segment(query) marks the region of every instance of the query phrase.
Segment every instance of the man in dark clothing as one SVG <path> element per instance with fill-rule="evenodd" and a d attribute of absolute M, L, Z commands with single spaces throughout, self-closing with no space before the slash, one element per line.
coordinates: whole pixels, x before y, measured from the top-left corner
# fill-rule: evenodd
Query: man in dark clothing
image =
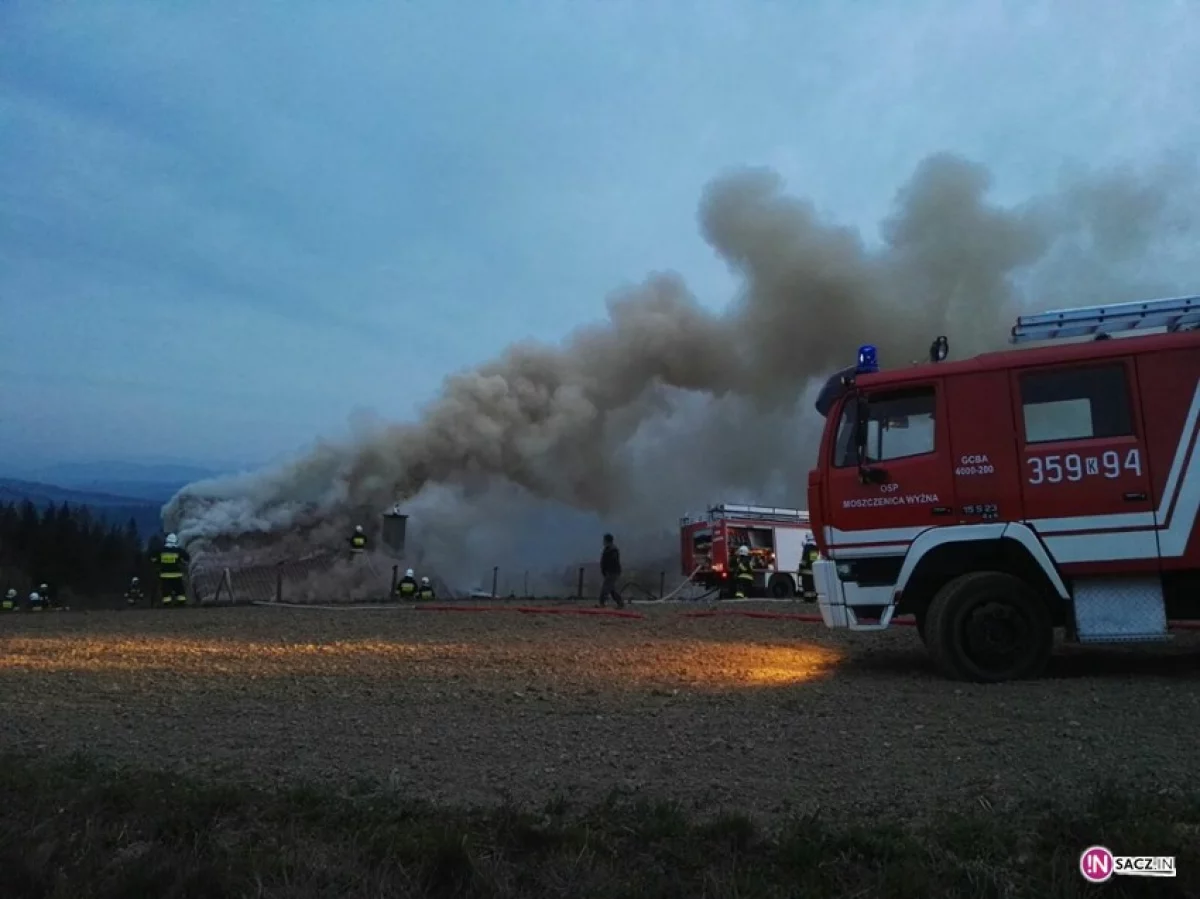
<path fill-rule="evenodd" d="M 617 608 L 624 608 L 625 603 L 619 592 L 617 582 L 621 572 L 620 554 L 611 534 L 605 534 L 603 538 L 603 548 L 600 565 L 603 580 L 598 605 L 602 607 L 606 604 L 607 597 L 611 595 Z"/>

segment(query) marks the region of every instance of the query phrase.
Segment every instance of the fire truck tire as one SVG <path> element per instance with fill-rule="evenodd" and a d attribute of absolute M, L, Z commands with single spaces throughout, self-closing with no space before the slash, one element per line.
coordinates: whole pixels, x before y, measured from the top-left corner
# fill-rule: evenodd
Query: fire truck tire
<path fill-rule="evenodd" d="M 768 588 L 771 596 L 777 599 L 785 599 L 795 597 L 795 586 L 790 576 L 783 574 L 777 574 L 771 578 Z"/>
<path fill-rule="evenodd" d="M 925 643 L 936 666 L 951 679 L 988 683 L 1034 678 L 1043 672 L 1053 650 L 1054 629 L 1049 608 L 1029 584 L 1014 575 L 997 571 L 967 573 L 945 584 L 935 596 L 925 617 Z"/>

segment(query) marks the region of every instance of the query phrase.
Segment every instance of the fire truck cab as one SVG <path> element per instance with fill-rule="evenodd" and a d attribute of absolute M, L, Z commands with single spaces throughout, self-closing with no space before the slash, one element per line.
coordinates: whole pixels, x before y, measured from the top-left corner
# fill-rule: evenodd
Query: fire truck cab
<path fill-rule="evenodd" d="M 938 669 L 956 679 L 992 682 L 1039 676 L 1050 658 L 1056 627 L 1079 643 L 1123 643 L 1168 640 L 1168 619 L 1200 618 L 1200 538 L 1195 527 L 1200 500 L 1200 463 L 1193 460 L 1200 405 L 1200 297 L 1063 310 L 1018 318 L 1010 342 L 1041 344 L 947 362 L 948 342 L 939 336 L 925 364 L 880 372 L 874 347 L 862 347 L 858 364 L 831 378 L 816 405 L 826 421 L 818 463 L 808 479 L 809 508 L 823 560 L 813 566 L 819 606 L 826 626 L 864 631 L 887 629 L 896 616 L 912 615 Z"/>

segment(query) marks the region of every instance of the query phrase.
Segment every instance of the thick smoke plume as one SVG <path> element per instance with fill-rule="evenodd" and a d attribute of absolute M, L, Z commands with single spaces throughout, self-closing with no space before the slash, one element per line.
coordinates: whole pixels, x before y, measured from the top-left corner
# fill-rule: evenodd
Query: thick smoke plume
<path fill-rule="evenodd" d="M 741 279 L 744 288 L 723 312 L 702 307 L 675 273 L 659 273 L 608 298 L 608 321 L 578 329 L 559 346 L 518 343 L 476 370 L 453 374 L 415 422 L 375 427 L 346 444 L 327 443 L 280 469 L 192 484 L 163 509 L 167 525 L 194 547 L 242 542 L 255 535 L 305 542 L 342 539 L 353 522 L 371 523 L 397 500 L 412 514 L 412 537 L 433 565 L 489 557 L 535 559 L 551 567 L 596 540 L 595 522 L 617 523 L 648 552 L 661 552 L 680 512 L 714 501 L 779 501 L 800 507 L 821 421 L 811 407 L 815 381 L 850 363 L 860 343 L 876 343 L 885 366 L 922 359 L 933 336 L 948 334 L 954 357 L 1002 346 L 1017 312 L 1166 295 L 1200 275 L 1200 263 L 1170 254 L 1195 243 L 1192 169 L 1165 166 L 1146 172 L 1120 171 L 1067 178 L 1055 193 L 1007 207 L 989 201 L 990 176 L 984 168 L 955 156 L 938 154 L 923 161 L 897 196 L 873 246 L 855 230 L 823 220 L 810 202 L 785 195 L 782 179 L 767 170 L 738 171 L 713 181 L 700 202 L 699 221 L 704 238 Z"/>

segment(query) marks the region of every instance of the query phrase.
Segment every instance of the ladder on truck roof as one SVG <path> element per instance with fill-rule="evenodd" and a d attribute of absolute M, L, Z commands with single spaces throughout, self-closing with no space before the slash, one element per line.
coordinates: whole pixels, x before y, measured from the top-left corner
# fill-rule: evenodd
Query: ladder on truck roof
<path fill-rule="evenodd" d="M 1164 328 L 1169 332 L 1200 325 L 1200 296 L 1185 297 L 1074 308 L 1020 316 L 1012 329 L 1011 342 L 1015 344 L 1032 341 L 1063 339 L 1155 328 Z"/>
<path fill-rule="evenodd" d="M 720 504 L 709 507 L 708 512 L 712 516 L 730 520 L 769 521 L 807 525 L 809 521 L 809 516 L 807 511 L 786 508 L 731 504 Z"/>

